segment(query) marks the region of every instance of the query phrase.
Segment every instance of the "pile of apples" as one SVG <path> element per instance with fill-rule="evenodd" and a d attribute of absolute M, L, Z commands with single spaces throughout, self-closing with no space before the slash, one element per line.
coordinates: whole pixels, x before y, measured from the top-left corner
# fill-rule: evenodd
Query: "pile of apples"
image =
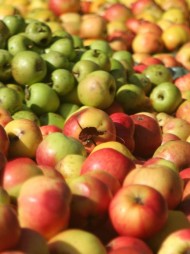
<path fill-rule="evenodd" d="M 190 22 L 190 1 L 186 0 L 99 0 L 95 1 L 85 0 L 17 0 L 13 3 L 9 0 L 1 0 L 0 11 L 0 254 L 174 254 L 190 252 Z"/>

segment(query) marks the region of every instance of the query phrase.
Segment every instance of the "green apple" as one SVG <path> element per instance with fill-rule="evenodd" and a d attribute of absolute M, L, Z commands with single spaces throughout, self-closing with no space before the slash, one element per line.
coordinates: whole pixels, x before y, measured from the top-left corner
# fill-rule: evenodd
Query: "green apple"
<path fill-rule="evenodd" d="M 82 104 L 79 98 L 78 93 L 78 86 L 76 85 L 72 90 L 72 91 L 67 94 L 65 95 L 67 96 L 64 96 L 60 97 L 61 102 L 64 102 L 76 104 L 80 106 L 82 105 Z"/>
<path fill-rule="evenodd" d="M 63 128 L 65 120 L 60 114 L 53 112 L 47 112 L 39 116 L 40 125 L 54 125 L 60 128 Z"/>
<path fill-rule="evenodd" d="M 134 62 L 131 52 L 124 50 L 118 50 L 120 51 L 115 51 L 112 56 L 112 58 L 113 58 L 119 61 L 127 71 L 129 73 L 133 72 L 133 68 Z"/>
<path fill-rule="evenodd" d="M 103 51 L 99 49 L 90 49 L 86 50 L 83 54 L 82 53 L 81 60 L 89 60 L 94 62 L 99 65 L 101 70 L 109 71 L 110 69 L 110 58 L 107 53 L 106 53 Z"/>
<path fill-rule="evenodd" d="M 114 78 L 109 72 L 102 70 L 98 70 L 92 72 L 79 82 L 77 87 L 78 95 L 80 101 L 83 105 L 95 107 L 102 109 L 105 109 L 109 107 L 113 102 L 115 98 L 116 90 L 116 83 Z"/>
<path fill-rule="evenodd" d="M 5 23 L 9 30 L 11 36 L 19 33 L 24 32 L 25 28 L 26 25 L 25 20 L 23 16 L 19 14 L 14 14 L 16 15 L 7 15 L 3 18 L 3 22 Z"/>
<path fill-rule="evenodd" d="M 76 80 L 75 77 L 72 72 L 66 69 L 65 69 L 62 68 L 54 70 L 51 74 L 51 79 L 52 83 L 51 86 L 54 91 L 60 96 L 65 96 L 72 91 L 76 84 Z"/>
<path fill-rule="evenodd" d="M 45 53 L 41 55 L 42 57 L 46 62 L 48 70 L 49 73 L 57 69 L 61 68 L 68 69 L 69 67 L 69 61 L 67 57 L 61 53 L 57 51 L 50 50 L 50 51 Z"/>
<path fill-rule="evenodd" d="M 7 46 L 8 50 L 10 53 L 10 54 L 14 56 L 17 53 L 21 51 L 25 51 L 27 50 L 34 51 L 38 53 L 40 53 L 40 50 L 31 39 L 27 38 L 25 34 L 23 33 L 20 33 L 13 35 L 8 39 Z"/>
<path fill-rule="evenodd" d="M 105 53 L 110 57 L 112 56 L 113 52 L 113 50 L 108 42 L 109 41 L 97 39 L 93 41 L 92 42 L 89 47 L 91 48 L 89 49 L 94 49 L 103 51 Z"/>
<path fill-rule="evenodd" d="M 85 47 L 84 46 L 84 42 L 81 37 L 75 34 L 71 34 L 72 38 L 73 38 L 74 48 L 77 49 Z"/>
<path fill-rule="evenodd" d="M 118 101 L 122 106 L 125 112 L 130 114 L 131 113 L 136 113 L 137 111 L 141 111 L 141 105 L 143 105 L 145 101 L 146 97 L 144 90 L 140 87 L 134 84 L 124 84 L 117 90 L 116 95 L 116 101 Z"/>
<path fill-rule="evenodd" d="M 52 38 L 52 33 L 50 27 L 44 22 L 37 20 L 33 22 L 31 22 L 26 26 L 25 31 L 26 36 L 30 39 L 37 45 L 41 47 L 45 47 L 49 46 L 50 43 Z"/>
<path fill-rule="evenodd" d="M 50 253 L 55 253 L 59 254 L 63 253 L 74 254 L 80 254 L 78 253 L 85 254 L 91 254 L 89 253 L 98 254 L 106 254 L 106 250 L 104 246 L 101 242 L 99 238 L 95 235 L 94 234 L 84 230 L 78 229 L 68 229 L 61 232 L 49 240 L 48 246 L 49 244 Z"/>
<path fill-rule="evenodd" d="M 129 75 L 128 80 L 129 82 L 139 86 L 144 90 L 146 95 L 150 95 L 149 94 L 152 88 L 152 84 L 149 78 L 142 73 L 131 73 L 133 74 Z"/>
<path fill-rule="evenodd" d="M 17 84 L 13 83 L 8 83 L 7 82 L 6 87 L 8 87 L 17 91 L 20 96 L 22 101 L 24 102 L 25 95 L 23 87 Z"/>
<path fill-rule="evenodd" d="M 22 104 L 23 106 L 22 100 L 20 96 L 17 91 L 11 88 L 5 86 L 5 87 L 0 88 L 0 106 L 4 108 L 10 112 L 11 115 L 17 111 L 22 109 Z"/>
<path fill-rule="evenodd" d="M 12 115 L 13 120 L 14 119 L 28 119 L 35 122 L 37 125 L 40 125 L 40 122 L 38 117 L 34 112 L 27 110 L 20 110 L 16 112 Z"/>
<path fill-rule="evenodd" d="M 7 80 L 11 79 L 12 75 L 11 66 L 12 56 L 10 52 L 8 50 L 4 49 L 0 49 L 0 80 L 3 81 L 9 81 Z"/>
<path fill-rule="evenodd" d="M 0 187 L 0 205 L 9 204 L 11 204 L 11 198 L 7 191 L 4 187 Z"/>
<path fill-rule="evenodd" d="M 28 107 L 37 115 L 40 115 L 49 112 L 56 112 L 60 104 L 60 100 L 58 95 L 48 84 L 44 83 L 35 83 L 25 89 L 25 102 Z"/>
<path fill-rule="evenodd" d="M 170 70 L 165 65 L 161 64 L 152 64 L 154 65 L 149 65 L 142 73 L 147 77 L 150 79 L 151 83 L 155 86 L 160 84 L 164 82 L 172 82 L 172 74 Z"/>
<path fill-rule="evenodd" d="M 12 76 L 17 83 L 23 85 L 30 85 L 34 83 L 41 82 L 45 77 L 47 73 L 47 66 L 45 61 L 41 56 L 41 55 L 36 52 L 27 50 L 25 51 L 21 51 L 17 53 L 13 56 L 11 64 L 12 72 Z"/>
<path fill-rule="evenodd" d="M 64 119 L 67 119 L 69 116 L 80 108 L 79 105 L 72 103 L 66 102 L 62 102 L 64 103 L 61 103 L 58 109 L 58 113 L 62 116 L 63 116 Z"/>
<path fill-rule="evenodd" d="M 80 82 L 84 77 L 85 79 L 86 75 L 94 71 L 99 70 L 100 70 L 100 66 L 96 63 L 94 61 L 88 60 L 80 60 L 78 61 L 73 65 L 72 72 L 78 82 Z"/>
<path fill-rule="evenodd" d="M 151 103 L 153 107 L 156 112 L 164 112 L 170 114 L 174 113 L 177 108 L 182 101 L 182 96 L 180 91 L 178 87 L 177 87 L 171 82 L 164 82 L 162 83 L 161 83 L 152 89 L 152 90 L 149 97 L 150 97 Z"/>

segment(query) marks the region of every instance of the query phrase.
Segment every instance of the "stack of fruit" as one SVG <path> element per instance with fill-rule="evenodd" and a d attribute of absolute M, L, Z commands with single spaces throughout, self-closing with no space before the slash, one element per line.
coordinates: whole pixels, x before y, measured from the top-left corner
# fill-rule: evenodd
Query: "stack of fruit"
<path fill-rule="evenodd" d="M 186 0 L 165 1 L 155 0 L 39 0 L 17 0 L 13 3 L 9 0 L 1 0 L 0 11 L 0 215 L 0 254 L 133 254 L 152 254 L 189 253 L 190 247 L 190 94 L 190 19 L 190 1 Z"/>

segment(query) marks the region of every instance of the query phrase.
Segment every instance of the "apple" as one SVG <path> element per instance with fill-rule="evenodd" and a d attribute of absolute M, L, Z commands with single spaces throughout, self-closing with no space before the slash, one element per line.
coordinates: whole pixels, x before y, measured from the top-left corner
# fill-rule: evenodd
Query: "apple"
<path fill-rule="evenodd" d="M 2 178 L 1 180 L 3 188 L 6 190 L 14 202 L 15 202 L 21 187 L 24 182 L 31 177 L 38 175 L 42 175 L 43 174 L 41 170 L 37 165 L 34 160 L 28 157 L 19 157 L 7 161 L 5 166 L 2 172 Z"/>
<path fill-rule="evenodd" d="M 163 133 L 170 133 L 175 135 L 179 137 L 180 139 L 185 141 L 190 134 L 190 123 L 185 120 L 181 118 L 174 117 L 170 119 L 163 125 L 162 130 Z"/>
<path fill-rule="evenodd" d="M 173 249 L 174 245 L 175 247 L 175 251 L 179 252 L 188 253 L 188 252 L 190 248 L 190 242 L 189 238 L 190 232 L 189 228 L 187 229 L 180 229 L 170 234 L 162 243 L 158 251 L 158 254 L 171 253 L 172 253 Z"/>
<path fill-rule="evenodd" d="M 108 141 L 115 141 L 116 139 L 116 133 L 115 126 L 109 115 L 104 111 L 95 107 L 87 106 L 82 106 L 81 108 L 70 115 L 65 121 L 63 129 L 63 133 L 67 136 L 69 137 L 73 137 L 80 141 L 84 146 L 88 154 L 89 153 L 90 153 L 96 145 Z"/>
<path fill-rule="evenodd" d="M 121 112 L 115 112 L 117 113 L 110 114 L 110 117 L 114 123 L 116 128 L 116 141 L 120 142 L 127 146 L 128 149 L 132 152 L 134 151 L 135 143 L 134 139 L 135 125 L 132 119 L 128 114 Z"/>
<path fill-rule="evenodd" d="M 63 134 L 63 133 L 58 132 L 55 132 L 48 134 L 40 143 L 37 148 L 36 151 L 35 157 L 37 164 L 46 166 L 55 167 L 56 164 L 67 155 L 69 154 L 73 154 L 86 155 L 86 152 L 84 146 L 76 139 L 72 137 L 68 137 Z"/>
<path fill-rule="evenodd" d="M 10 112 L 6 109 L 4 107 L 0 106 L 0 126 L 1 124 L 4 128 L 6 124 L 12 120 L 13 120 L 13 119 Z"/>
<path fill-rule="evenodd" d="M 154 118 L 139 112 L 138 114 L 133 114 L 130 116 L 132 119 L 134 123 L 135 128 L 134 133 L 134 138 L 135 146 L 133 154 L 137 157 L 142 158 L 150 158 L 154 153 L 157 148 L 161 145 L 162 139 L 162 132 L 157 120 Z"/>
<path fill-rule="evenodd" d="M 114 100 L 112 104 L 107 108 L 104 110 L 108 115 L 110 115 L 114 113 L 121 112 L 125 113 L 124 112 L 124 110 L 120 103 L 115 100 Z"/>
<path fill-rule="evenodd" d="M 54 236 L 59 232 L 67 228 L 68 227 L 70 212 L 71 192 L 68 186 L 64 180 L 59 178 L 54 178 L 43 175 L 30 178 L 22 185 L 18 198 L 18 217 L 21 227 L 26 227 L 34 230 L 39 233 L 47 240 Z M 34 207 L 34 202 L 35 204 L 35 210 Z"/>
<path fill-rule="evenodd" d="M 79 154 L 67 154 L 66 156 L 59 160 L 55 166 L 55 168 L 63 177 L 66 180 L 72 177 L 76 177 L 80 175 L 81 167 L 86 158 L 86 156 Z"/>
<path fill-rule="evenodd" d="M 34 230 L 29 228 L 23 227 L 22 226 L 20 237 L 15 249 L 19 249 L 18 250 L 23 252 L 24 253 L 30 253 L 43 254 L 47 254 L 49 253 L 48 244 L 46 240 L 41 234 Z M 10 253 L 12 253 L 11 251 Z"/>
<path fill-rule="evenodd" d="M 84 105 L 94 107 L 101 109 L 105 109 L 109 107 L 113 102 L 115 98 L 116 90 L 116 83 L 114 78 L 109 72 L 102 70 L 98 70 L 90 73 L 78 83 L 77 90 L 79 99 L 82 105 Z"/>
<path fill-rule="evenodd" d="M 125 4 L 119 3 L 115 2 L 117 3 L 110 4 L 103 12 L 103 17 L 109 22 L 113 20 L 116 21 L 114 20 L 125 22 L 127 19 L 132 17 L 132 13 L 130 9 Z"/>
<path fill-rule="evenodd" d="M 10 36 L 10 32 L 8 27 L 2 19 L 5 17 L 1 16 L 2 18 L 0 24 L 2 37 L 0 41 L 1 44 L 1 48 L 4 49 L 6 48 L 7 41 Z M 15 9 L 13 6 L 13 11 L 15 11 Z M 5 7 L 7 7 L 6 5 Z M 9 9 L 8 7 L 7 9 Z M 12 6 L 11 7 L 12 9 Z M 5 12 L 5 9 L 4 10 Z M 11 13 L 10 14 L 11 16 Z"/>
<path fill-rule="evenodd" d="M 176 117 L 181 118 L 185 120 L 190 123 L 189 111 L 190 105 L 190 99 L 186 99 L 184 100 L 183 100 L 176 110 L 175 115 Z"/>
<path fill-rule="evenodd" d="M 160 247 L 166 238 L 170 235 L 179 230 L 189 228 L 190 223 L 189 222 L 186 216 L 182 211 L 178 210 L 169 210 L 168 213 L 168 217 L 166 223 L 162 229 L 154 235 L 147 239 L 146 242 L 151 249 L 152 249 L 153 253 L 158 253 L 158 251 Z"/>
<path fill-rule="evenodd" d="M 184 183 L 184 188 L 185 186 L 188 181 L 190 177 L 190 167 L 189 167 L 182 169 L 179 173 L 181 178 L 183 179 Z"/>
<path fill-rule="evenodd" d="M 190 143 L 187 142 L 182 140 L 171 140 L 173 141 L 169 141 L 163 144 L 157 148 L 153 155 L 153 157 L 158 157 L 172 161 L 179 169 L 179 171 L 187 167 L 189 167 L 190 163 L 188 153 L 189 155 Z"/>
<path fill-rule="evenodd" d="M 10 204 L 1 204 L 0 207 L 0 215 L 1 213 L 0 220 L 0 226 L 1 230 L 0 237 L 0 251 L 5 251 L 9 249 L 14 248 L 18 242 L 21 234 L 21 226 L 20 226 L 16 211 L 14 209 Z"/>
<path fill-rule="evenodd" d="M 43 139 L 44 138 L 49 134 L 55 132 L 60 132 L 61 134 L 62 130 L 62 129 L 55 125 L 51 125 L 47 124 L 48 125 L 41 125 L 40 128 L 42 135 Z"/>
<path fill-rule="evenodd" d="M 173 209 L 177 207 L 181 200 L 183 191 L 183 182 L 179 175 L 178 171 L 171 170 L 171 168 L 165 165 L 153 164 L 155 165 L 137 167 L 129 172 L 126 176 L 123 182 L 123 186 L 128 186 L 131 184 L 143 184 L 154 188 L 160 192 L 163 196 L 167 202 L 168 207 L 169 209 Z"/>
<path fill-rule="evenodd" d="M 102 224 L 107 214 L 108 207 L 112 198 L 112 193 L 109 187 L 103 182 L 97 178 L 94 177 L 89 174 L 84 174 L 70 179 L 68 179 L 67 182 L 72 194 L 72 198 L 70 206 L 70 219 L 69 228 L 78 228 L 88 230 L 92 230 Z"/>
<path fill-rule="evenodd" d="M 109 208 L 109 215 L 114 227 L 120 236 L 128 236 L 146 239 L 160 231 L 166 223 L 168 215 L 168 209 L 166 201 L 160 192 L 152 187 L 142 184 L 132 184 L 127 186 L 123 186 L 115 195 L 112 199 Z"/>
<path fill-rule="evenodd" d="M 113 52 L 113 50 L 110 45 L 108 41 L 106 40 L 97 39 L 93 41 L 91 41 L 93 42 L 89 45 L 90 49 L 94 49 L 103 51 L 104 52 L 110 57 L 112 56 Z"/>
<path fill-rule="evenodd" d="M 106 249 L 108 250 L 108 254 L 112 253 L 110 252 L 124 247 L 131 247 L 139 251 L 137 253 L 144 251 L 142 252 L 145 254 L 153 254 L 152 250 L 150 248 L 147 243 L 143 240 L 139 238 L 130 236 L 117 236 L 112 239 L 106 244 Z"/>
<path fill-rule="evenodd" d="M 10 141 L 6 131 L 5 132 L 5 128 L 0 124 L 0 152 L 5 156 L 7 156 L 10 143 Z"/>
<path fill-rule="evenodd" d="M 175 171 L 180 174 L 181 170 L 179 173 L 179 168 L 172 162 L 166 159 L 161 158 L 157 157 L 154 157 L 147 159 L 143 164 L 142 166 L 145 167 L 143 166 L 147 167 L 145 166 L 163 165 L 169 167 L 170 169 Z"/>
<path fill-rule="evenodd" d="M 162 61 L 166 67 L 172 67 L 181 66 L 181 64 L 176 60 L 175 56 L 170 53 L 164 52 L 160 52 L 162 53 L 158 53 L 154 54 L 154 57 Z"/>
<path fill-rule="evenodd" d="M 3 21 L 9 29 L 10 35 L 12 36 L 19 33 L 24 32 L 25 26 L 26 25 L 25 20 L 23 16 L 19 14 L 15 15 L 6 15 L 3 19 Z"/>
<path fill-rule="evenodd" d="M 0 88 L 0 106 L 4 108 L 6 110 L 12 115 L 13 114 L 17 111 L 22 109 L 23 105 L 22 99 L 17 91 L 9 87 L 5 86 L 5 87 Z"/>
<path fill-rule="evenodd" d="M 62 129 L 64 125 L 65 120 L 62 115 L 58 114 L 60 113 L 55 113 L 58 111 L 54 112 L 48 112 L 44 113 L 41 115 L 39 115 L 39 118 L 40 126 L 47 125 L 53 125 L 57 127 Z"/>
<path fill-rule="evenodd" d="M 79 34 L 82 39 L 105 39 L 106 33 L 106 21 L 103 17 L 96 13 L 89 13 L 82 15 L 81 19 L 80 30 L 80 34 Z M 93 30 L 92 28 L 93 26 Z"/>
<path fill-rule="evenodd" d="M 105 247 L 98 237 L 92 233 L 86 230 L 84 230 L 77 228 L 71 228 L 64 230 L 59 233 L 53 237 L 48 241 L 49 250 L 51 254 L 55 253 L 60 254 L 64 252 L 67 253 L 76 254 L 80 253 L 87 254 L 91 253 L 96 254 L 106 254 L 106 249 Z"/>
<path fill-rule="evenodd" d="M 81 169 L 81 174 L 84 174 L 90 171 L 99 170 L 104 170 L 106 171 L 118 179 L 120 183 L 122 183 L 126 176 L 131 170 L 135 168 L 135 164 L 133 160 L 120 152 L 112 148 L 102 148 L 100 149 L 95 151 L 88 155 L 86 159 L 83 163 Z"/>
<path fill-rule="evenodd" d="M 21 85 L 30 85 L 34 83 L 41 82 L 45 77 L 47 73 L 47 66 L 45 61 L 40 54 L 34 51 L 26 50 L 22 51 L 20 51 L 13 56 L 11 64 L 12 72 L 12 76 L 17 83 Z"/>
<path fill-rule="evenodd" d="M 80 1 L 78 0 L 51 0 L 49 1 L 48 2 L 48 8 L 54 13 L 56 14 L 54 15 L 60 16 L 62 14 L 70 12 L 78 12 L 80 9 Z"/>
<path fill-rule="evenodd" d="M 13 119 L 13 120 L 6 124 L 5 129 L 6 132 L 10 141 L 10 144 L 8 150 L 8 158 L 25 157 L 34 158 L 36 154 L 36 150 L 38 146 L 41 142 L 43 138 L 41 133 L 40 128 L 35 122 L 27 119 Z"/>
<path fill-rule="evenodd" d="M 171 71 L 167 67 L 162 64 L 155 64 L 153 65 L 149 65 L 142 73 L 149 78 L 154 87 L 164 82 L 172 82 L 172 75 Z"/>
<path fill-rule="evenodd" d="M 59 17 L 60 22 L 63 28 L 69 33 L 73 35 L 77 35 L 78 36 L 80 32 L 80 27 L 81 19 L 82 15 L 80 13 L 74 12 L 68 12 L 66 13 L 62 13 Z"/>
<path fill-rule="evenodd" d="M 182 100 L 182 96 L 181 92 L 177 86 L 175 86 L 175 84 L 171 82 L 163 82 L 161 83 L 152 89 L 149 96 L 153 107 L 156 112 L 163 112 L 171 114 L 175 112 L 179 105 L 181 104 Z"/>
<path fill-rule="evenodd" d="M 190 44 L 189 41 L 187 42 L 182 45 L 181 46 L 177 51 L 175 57 L 176 59 L 185 69 L 190 70 L 189 56 L 190 50 L 190 46 L 189 48 Z"/>
<path fill-rule="evenodd" d="M 189 83 L 190 73 L 184 73 L 178 77 L 174 80 L 174 84 L 178 87 L 182 94 L 182 96 L 185 94 L 183 93 L 189 90 Z M 183 66 L 182 68 L 185 70 L 185 69 Z"/>
<path fill-rule="evenodd" d="M 142 73 L 134 72 L 133 74 L 129 75 L 129 79 L 128 77 L 129 82 L 130 82 L 139 86 L 142 87 L 145 92 L 145 94 L 149 96 L 150 93 L 152 89 L 152 85 L 149 79 Z M 148 64 L 145 58 L 145 60 L 144 61 L 147 66 Z"/>
<path fill-rule="evenodd" d="M 13 115 L 12 113 L 12 118 L 15 119 L 23 119 L 21 118 L 27 119 L 33 121 L 38 125 L 40 126 L 40 124 L 39 117 L 33 112 L 27 108 L 28 109 L 20 110 L 16 111 Z"/>

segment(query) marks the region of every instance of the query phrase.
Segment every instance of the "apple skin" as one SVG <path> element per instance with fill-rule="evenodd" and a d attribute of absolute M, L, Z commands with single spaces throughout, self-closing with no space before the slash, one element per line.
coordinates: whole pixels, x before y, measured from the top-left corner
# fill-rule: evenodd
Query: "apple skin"
<path fill-rule="evenodd" d="M 115 250 L 122 247 L 133 247 L 139 251 L 138 253 L 143 251 L 143 254 L 153 254 L 152 250 L 150 248 L 147 244 L 146 242 L 139 238 L 128 236 L 116 236 L 116 237 L 112 239 L 106 244 L 106 248 L 108 252 L 108 254 L 110 254 L 110 251 Z"/>
<path fill-rule="evenodd" d="M 149 116 L 142 113 L 137 113 L 139 114 L 134 114 L 130 116 L 134 122 L 135 127 L 134 136 L 135 146 L 133 154 L 137 157 L 146 159 L 151 157 L 154 153 L 157 148 L 161 145 L 162 139 L 162 132 L 157 120 Z"/>
<path fill-rule="evenodd" d="M 109 187 L 105 183 L 94 177 L 88 174 L 84 174 L 77 177 L 68 179 L 67 182 L 72 194 L 72 198 L 70 206 L 70 219 L 69 228 L 78 228 L 87 230 L 91 231 L 96 228 L 103 223 L 107 215 L 107 211 L 111 200 L 113 196 Z"/>
<path fill-rule="evenodd" d="M 8 154 L 9 144 L 10 146 L 10 141 L 8 137 L 7 133 L 2 125 L 0 125 L 0 150 L 5 156 Z"/>
<path fill-rule="evenodd" d="M 131 117 L 127 114 L 122 112 L 116 112 L 112 114 L 110 114 L 110 117 L 114 123 L 116 128 L 116 141 L 120 142 L 127 146 L 128 149 L 132 152 L 134 151 L 135 143 L 134 138 L 135 126 L 134 122 Z"/>
<path fill-rule="evenodd" d="M 34 121 L 27 119 L 13 119 L 13 120 L 6 124 L 5 129 L 6 132 L 10 141 L 7 157 L 11 159 L 11 158 L 20 157 L 25 157 L 34 158 L 36 154 L 36 150 L 38 146 L 42 140 L 42 135 L 39 126 Z"/>
<path fill-rule="evenodd" d="M 96 170 L 104 170 L 111 174 L 118 179 L 121 184 L 126 176 L 131 170 L 135 168 L 135 164 L 133 160 L 124 155 L 116 150 L 112 148 L 102 148 L 90 154 L 83 163 L 81 169 L 81 173 L 82 175 L 87 173 L 88 172 Z"/>
<path fill-rule="evenodd" d="M 1 231 L 0 236 L 0 251 L 5 251 L 9 249 L 14 248 L 19 240 L 21 233 L 21 229 L 17 215 L 16 211 L 14 209 L 11 205 L 7 204 L 8 205 L 0 205 L 0 219 L 1 217 L 0 224 Z"/>
<path fill-rule="evenodd" d="M 46 125 L 42 125 L 41 124 L 40 129 L 42 133 L 43 138 L 44 138 L 49 134 L 54 132 L 58 132 L 62 133 L 62 129 L 57 126 L 53 125 L 48 125 L 50 124 Z"/>
<path fill-rule="evenodd" d="M 128 186 L 132 184 L 143 184 L 154 188 L 160 192 L 163 196 L 167 202 L 168 207 L 169 209 L 173 209 L 177 207 L 177 206 L 180 202 L 183 194 L 183 182 L 179 175 L 179 173 L 173 170 L 169 167 L 164 165 L 154 164 L 155 165 L 137 167 L 129 172 L 125 178 L 123 182 L 123 186 Z"/>
<path fill-rule="evenodd" d="M 6 124 L 12 120 L 13 120 L 12 116 L 11 116 L 10 112 L 3 107 L 0 107 L 0 123 L 4 128 Z"/>
<path fill-rule="evenodd" d="M 64 134 L 69 137 L 73 137 L 81 142 L 84 146 L 87 152 L 88 153 L 89 153 L 93 150 L 95 146 L 101 143 L 108 141 L 115 141 L 116 139 L 116 131 L 115 126 L 109 115 L 104 111 L 100 109 L 93 107 L 85 106 L 87 107 L 82 107 L 78 110 L 76 111 L 67 118 L 64 124 L 63 131 Z M 95 127 L 98 132 L 101 132 L 101 135 L 89 135 L 91 137 L 85 137 L 85 139 L 81 139 L 81 134 L 85 129 L 86 127 L 88 132 L 88 127 Z"/>
<path fill-rule="evenodd" d="M 175 251 L 179 253 L 182 252 L 188 252 L 190 248 L 190 232 L 189 228 L 187 229 L 181 229 L 174 232 L 169 235 L 163 242 L 158 251 L 158 254 L 163 254 L 167 253 L 169 254 L 173 252 L 173 248 L 175 245 Z"/>
<path fill-rule="evenodd" d="M 71 192 L 68 186 L 64 180 L 59 178 L 52 178 L 44 175 L 34 177 L 28 180 L 22 185 L 18 198 L 18 217 L 21 227 L 26 227 L 35 230 L 41 234 L 46 240 L 52 237 L 62 230 L 68 227 L 70 212 Z M 34 201 L 36 203 L 35 210 L 33 206 Z M 51 196 L 51 202 L 49 199 Z"/>
<path fill-rule="evenodd" d="M 190 105 L 190 99 L 187 99 L 183 100 L 181 104 L 180 104 L 176 110 L 175 115 L 176 117 L 181 118 L 185 120 L 190 123 L 190 117 L 189 113 Z"/>
<path fill-rule="evenodd" d="M 132 17 L 132 13 L 130 9 L 125 5 L 121 3 L 113 3 L 104 10 L 103 15 L 103 16 L 108 22 L 114 20 L 125 22 L 128 18 Z"/>
<path fill-rule="evenodd" d="M 68 154 L 80 154 L 86 156 L 86 151 L 84 147 L 81 142 L 80 142 L 76 139 L 72 137 L 68 137 L 63 134 L 63 133 L 58 132 L 54 132 L 46 136 L 38 146 L 36 150 L 36 154 L 35 156 L 37 164 L 46 166 L 55 167 L 58 162 L 62 159 Z"/>
<path fill-rule="evenodd" d="M 180 171 L 185 168 L 190 166 L 190 160 L 189 155 L 190 143 L 187 142 L 182 140 L 171 140 L 173 141 L 169 141 L 163 144 L 157 148 L 153 155 L 153 157 L 158 157 L 172 161 L 179 169 L 179 171 Z"/>
<path fill-rule="evenodd" d="M 144 239 L 148 238 L 159 231 L 165 225 L 168 215 L 168 209 L 166 201 L 159 191 L 149 186 L 138 184 L 132 184 L 127 186 L 123 186 L 116 194 L 112 199 L 109 208 L 109 215 L 114 227 L 120 236 L 130 236 L 139 238 Z"/>
<path fill-rule="evenodd" d="M 48 1 L 48 6 L 51 11 L 57 16 L 61 16 L 59 15 L 70 12 L 78 12 L 80 9 L 80 1 L 78 0 L 52 0 Z"/>
<path fill-rule="evenodd" d="M 56 254 L 67 253 L 77 254 L 80 253 L 87 254 L 91 253 L 96 254 L 106 254 L 106 249 L 98 237 L 91 233 L 85 230 L 77 229 L 71 229 L 71 228 L 62 231 L 50 239 L 48 243 L 50 254 L 58 253 Z"/>
<path fill-rule="evenodd" d="M 16 202 L 20 189 L 23 183 L 28 179 L 37 175 L 42 175 L 43 173 L 40 168 L 39 168 L 35 162 L 35 161 L 28 157 L 19 157 L 7 161 L 7 162 L 2 172 L 2 180 L 1 180 L 3 188 L 8 192 L 12 200 L 12 201 Z"/>

